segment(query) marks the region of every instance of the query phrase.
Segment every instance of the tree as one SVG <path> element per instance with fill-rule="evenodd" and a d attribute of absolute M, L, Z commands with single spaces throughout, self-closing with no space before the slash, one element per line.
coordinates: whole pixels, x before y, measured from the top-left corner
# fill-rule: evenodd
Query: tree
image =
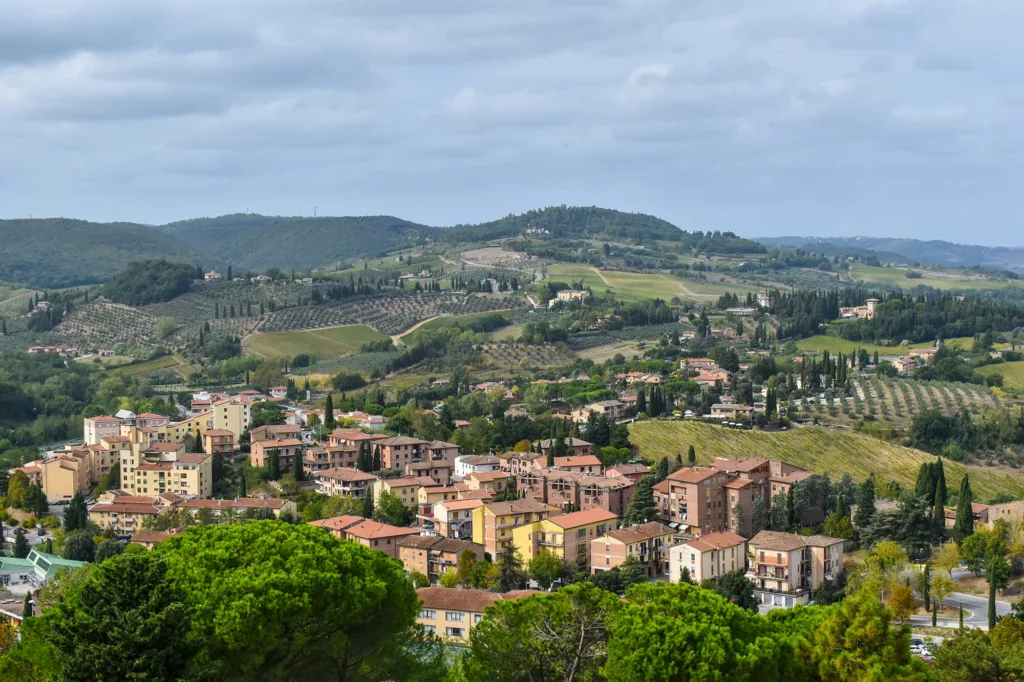
<path fill-rule="evenodd" d="M 65 540 L 63 546 L 63 557 L 68 560 L 83 561 L 92 563 L 95 559 L 96 545 L 95 541 L 91 534 L 86 530 L 81 530 L 71 533 Z"/>
<path fill-rule="evenodd" d="M 296 482 L 301 482 L 305 480 L 305 473 L 303 463 L 303 459 L 301 451 L 297 449 L 292 461 L 292 472 Z"/>
<path fill-rule="evenodd" d="M 374 452 L 371 465 L 372 465 L 372 471 L 376 472 L 381 471 L 381 455 L 380 446 L 376 445 L 374 448 Z"/>
<path fill-rule="evenodd" d="M 625 526 L 631 526 L 655 520 L 658 516 L 652 488 L 654 484 L 651 474 L 647 474 L 637 483 L 635 494 L 629 505 L 624 521 Z"/>
<path fill-rule="evenodd" d="M 992 646 L 988 634 L 980 630 L 961 630 L 953 636 L 945 639 L 942 646 L 935 652 L 933 672 L 936 682 L 996 682 L 1016 677 L 1004 676 L 999 655 Z"/>
<path fill-rule="evenodd" d="M 753 498 L 751 509 L 752 527 L 751 532 L 755 534 L 768 528 L 770 523 L 770 517 L 768 507 L 762 495 L 755 494 Z"/>
<path fill-rule="evenodd" d="M 449 568 L 439 576 L 439 586 L 447 588 L 455 588 L 459 586 L 459 578 L 456 570 Z"/>
<path fill-rule="evenodd" d="M 692 444 L 688 446 L 687 457 L 687 461 L 690 466 L 694 466 L 696 462 L 696 455 L 694 446 Z"/>
<path fill-rule="evenodd" d="M 937 569 L 945 571 L 951 576 L 952 571 L 959 566 L 962 559 L 960 549 L 956 543 L 946 543 L 938 548 L 934 553 L 932 559 L 932 563 Z"/>
<path fill-rule="evenodd" d="M 267 477 L 271 480 L 277 480 L 281 478 L 280 455 L 280 450 L 276 448 L 272 448 L 267 451 Z"/>
<path fill-rule="evenodd" d="M 852 539 L 854 536 L 854 530 L 849 516 L 841 515 L 837 512 L 833 512 L 826 519 L 823 525 L 823 532 L 826 536 L 845 539 Z"/>
<path fill-rule="evenodd" d="M 541 588 L 545 590 L 549 589 L 554 582 L 563 576 L 564 566 L 562 559 L 551 553 L 544 551 L 539 551 L 531 561 L 529 565 L 529 575 Z"/>
<path fill-rule="evenodd" d="M 487 615 L 474 629 L 468 654 L 464 663 L 465 679 L 510 682 L 514 680 L 556 680 L 570 682 L 605 679 L 601 672 L 606 659 L 608 638 L 607 621 L 621 606 L 619 598 L 586 581 L 568 586 L 550 595 L 540 595 L 517 600 L 500 600 L 488 608 Z"/>
<path fill-rule="evenodd" d="M 891 540 L 886 540 L 876 543 L 866 558 L 865 562 L 868 568 L 868 578 L 865 582 L 865 586 L 884 597 L 884 591 L 897 583 L 899 576 L 909 562 L 907 555 L 903 548 L 898 542 Z"/>
<path fill-rule="evenodd" d="M 989 585 L 988 602 L 988 625 L 990 630 L 996 626 L 997 619 L 996 602 L 996 592 L 1008 586 L 1011 569 L 1004 557 L 997 553 L 992 553 L 986 563 L 986 579 Z"/>
<path fill-rule="evenodd" d="M 458 564 L 457 571 L 459 579 L 459 584 L 466 588 L 471 586 L 473 570 L 477 562 L 477 556 L 472 548 L 467 547 L 458 554 Z"/>
<path fill-rule="evenodd" d="M 977 575 L 984 569 L 987 560 L 990 553 L 989 548 L 989 539 L 986 534 L 979 533 L 968 536 L 960 544 L 960 551 L 964 563 L 967 569 Z"/>
<path fill-rule="evenodd" d="M 934 598 L 934 607 L 932 611 L 933 617 L 933 626 L 936 625 L 937 615 L 941 609 L 945 599 L 956 590 L 956 586 L 951 577 L 940 573 L 932 578 L 931 585 L 931 593 Z"/>
<path fill-rule="evenodd" d="M 29 485 L 29 480 L 26 474 L 16 469 L 15 472 L 11 475 L 8 483 L 7 498 L 7 506 L 21 509 L 24 504 L 25 495 Z"/>
<path fill-rule="evenodd" d="M 517 547 L 510 541 L 498 557 L 498 565 L 497 591 L 502 593 L 526 588 L 526 573 L 523 569 L 523 563 Z"/>
<path fill-rule="evenodd" d="M 170 578 L 194 610 L 188 640 L 200 646 L 195 662 L 230 674 L 233 679 L 262 679 L 272 670 L 274 679 L 325 679 L 362 680 L 431 678 L 419 669 L 428 644 L 415 624 L 420 602 L 400 563 L 381 553 L 351 542 L 343 542 L 317 528 L 303 524 L 293 525 L 275 521 L 260 521 L 235 525 L 197 526 L 158 545 L 150 552 L 166 558 Z"/>
<path fill-rule="evenodd" d="M 856 527 L 862 529 L 867 528 L 871 523 L 875 515 L 875 486 L 873 474 L 865 480 L 858 488 L 857 495 L 857 503 L 858 507 L 854 516 L 853 522 Z"/>
<path fill-rule="evenodd" d="M 125 549 L 125 545 L 114 540 L 106 539 L 100 542 L 96 548 L 94 561 L 98 564 L 112 557 L 124 553 Z"/>
<path fill-rule="evenodd" d="M 336 427 L 337 423 L 334 416 L 333 403 L 333 397 L 329 392 L 325 401 L 325 407 L 324 426 L 328 429 L 333 429 Z"/>
<path fill-rule="evenodd" d="M 88 511 L 84 496 L 81 491 L 76 491 L 68 505 L 65 512 L 63 526 L 66 532 L 73 532 L 85 528 L 88 523 Z"/>
<path fill-rule="evenodd" d="M 25 531 L 20 527 L 15 530 L 14 558 L 25 559 L 31 551 L 31 547 L 26 537 Z"/>
<path fill-rule="evenodd" d="M 893 587 L 887 600 L 887 604 L 892 611 L 895 618 L 904 623 L 916 609 L 916 601 L 911 586 L 901 584 Z"/>
<path fill-rule="evenodd" d="M 701 587 L 712 591 L 721 596 L 731 603 L 744 609 L 757 612 L 759 604 L 753 593 L 754 583 L 745 576 L 745 568 L 724 573 L 719 579 L 709 579 L 702 582 Z"/>
<path fill-rule="evenodd" d="M 666 457 L 659 460 L 656 469 L 656 476 L 658 483 L 666 479 L 669 473 L 668 468 L 668 461 L 667 457 Z"/>
<path fill-rule="evenodd" d="M 414 588 L 418 589 L 430 586 L 430 582 L 427 576 L 420 572 L 416 571 L 412 571 L 409 575 L 409 581 L 413 584 Z"/>
<path fill-rule="evenodd" d="M 787 524 L 787 528 L 794 529 L 797 527 L 797 519 L 794 501 L 794 485 L 790 485 L 786 494 L 785 505 Z"/>
<path fill-rule="evenodd" d="M 918 581 L 918 586 L 923 604 L 926 611 L 931 611 L 930 591 L 929 593 L 931 580 L 930 573 L 930 568 L 928 564 L 925 564 L 921 575 Z"/>
<path fill-rule="evenodd" d="M 97 567 L 69 598 L 52 606 L 45 616 L 47 638 L 60 652 L 61 679 L 88 680 L 110 679 L 167 680 L 184 678 L 192 663 L 195 644 L 188 636 L 190 620 L 188 607 L 181 592 L 171 585 L 163 558 L 153 553 L 143 552 L 114 557 Z"/>
<path fill-rule="evenodd" d="M 957 500 L 956 517 L 951 533 L 953 540 L 959 544 L 974 532 L 973 511 L 972 505 L 973 499 L 969 481 L 969 476 L 965 473 L 961 481 L 960 492 Z"/>
<path fill-rule="evenodd" d="M 372 518 L 376 521 L 396 526 L 404 526 L 408 521 L 409 512 L 400 498 L 390 491 L 383 491 L 376 500 Z"/>

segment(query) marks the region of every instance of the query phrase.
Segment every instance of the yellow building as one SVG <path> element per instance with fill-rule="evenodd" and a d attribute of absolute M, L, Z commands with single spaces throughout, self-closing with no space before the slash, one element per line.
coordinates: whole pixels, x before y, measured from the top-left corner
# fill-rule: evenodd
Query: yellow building
<path fill-rule="evenodd" d="M 154 495 L 167 492 L 190 497 L 209 498 L 212 494 L 212 456 L 204 453 L 186 453 L 183 445 L 171 443 L 154 443 L 147 445 L 136 443 L 130 451 L 122 453 L 120 461 L 121 473 L 121 488 L 130 494 L 139 496 Z"/>
<path fill-rule="evenodd" d="M 540 552 L 549 552 L 589 572 L 590 568 L 590 547 L 591 541 L 604 535 L 607 531 L 616 528 L 617 517 L 614 513 L 599 508 L 551 517 L 517 527 L 512 530 L 512 540 L 526 565 Z"/>
<path fill-rule="evenodd" d="M 428 487 L 436 487 L 436 483 L 428 477 L 400 477 L 402 478 L 380 479 L 374 482 L 373 486 L 374 503 L 378 505 L 381 495 L 385 492 L 389 492 L 397 496 L 408 509 L 417 509 L 420 488 Z"/>
<path fill-rule="evenodd" d="M 513 533 L 516 528 L 548 518 L 558 508 L 532 498 L 502 502 L 487 503 L 473 510 L 472 524 L 473 542 L 480 544 L 496 559 L 513 540 Z"/>

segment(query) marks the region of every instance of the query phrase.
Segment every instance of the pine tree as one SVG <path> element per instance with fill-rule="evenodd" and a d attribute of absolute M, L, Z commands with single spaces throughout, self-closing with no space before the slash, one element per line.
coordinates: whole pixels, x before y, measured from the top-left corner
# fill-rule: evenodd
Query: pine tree
<path fill-rule="evenodd" d="M 964 474 L 961 484 L 957 504 L 956 516 L 951 535 L 954 541 L 959 544 L 974 532 L 973 512 L 972 508 L 973 498 L 968 475 Z"/>
<path fill-rule="evenodd" d="M 26 537 L 25 531 L 19 527 L 15 531 L 14 557 L 21 559 L 26 558 L 31 551 L 31 547 Z"/>
<path fill-rule="evenodd" d="M 657 467 L 657 477 L 659 482 L 665 480 L 668 475 L 668 461 L 667 457 L 659 460 Z"/>
<path fill-rule="evenodd" d="M 795 510 L 794 495 L 794 486 L 790 485 L 787 491 L 786 500 L 787 523 L 790 530 L 794 530 L 797 526 L 797 522 Z"/>
<path fill-rule="evenodd" d="M 640 479 L 636 486 L 636 491 L 625 516 L 625 526 L 631 526 L 655 520 L 658 517 L 652 487 L 654 483 L 652 475 L 649 474 Z"/>

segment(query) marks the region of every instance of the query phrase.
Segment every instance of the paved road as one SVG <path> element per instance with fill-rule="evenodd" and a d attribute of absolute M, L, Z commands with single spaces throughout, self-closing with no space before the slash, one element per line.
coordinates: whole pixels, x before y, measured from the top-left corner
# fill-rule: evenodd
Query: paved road
<path fill-rule="evenodd" d="M 960 593 L 954 593 L 943 601 L 944 605 L 956 608 L 963 606 L 964 612 L 964 623 L 965 627 L 988 629 L 988 598 Z M 937 627 L 954 628 L 959 628 L 959 618 L 938 618 Z M 1007 602 L 997 601 L 996 606 L 997 618 L 1011 613 L 1011 604 Z M 911 616 L 911 623 L 921 625 L 931 625 L 931 616 Z"/>

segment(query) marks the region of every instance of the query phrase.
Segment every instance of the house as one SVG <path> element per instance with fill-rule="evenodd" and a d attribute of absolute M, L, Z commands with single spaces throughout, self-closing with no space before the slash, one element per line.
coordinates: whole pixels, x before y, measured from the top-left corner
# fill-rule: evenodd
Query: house
<path fill-rule="evenodd" d="M 172 528 L 165 531 L 141 531 L 136 533 L 132 536 L 131 543 L 140 545 L 144 548 L 148 550 L 172 536 L 185 532 L 186 528 Z"/>
<path fill-rule="evenodd" d="M 278 399 L 285 399 L 287 396 L 288 388 L 285 386 L 277 386 L 270 389 L 270 397 Z"/>
<path fill-rule="evenodd" d="M 710 417 L 724 419 L 735 419 L 742 415 L 749 419 L 753 414 L 756 411 L 754 407 L 744 405 L 725 403 L 717 403 L 712 405 Z"/>
<path fill-rule="evenodd" d="M 539 593 L 528 590 L 524 590 L 500 594 L 483 590 L 472 590 L 438 587 L 429 587 L 416 590 L 422 604 L 417 622 L 425 631 L 453 644 L 469 644 L 470 630 L 482 620 L 486 607 L 498 601 L 516 599 Z"/>
<path fill-rule="evenodd" d="M 649 522 L 619 529 L 612 529 L 591 541 L 591 573 L 597 573 L 618 567 L 628 558 L 633 557 L 639 561 L 648 577 L 662 575 L 668 571 L 668 549 L 673 545 L 678 532 L 671 528 L 658 522 Z"/>
<path fill-rule="evenodd" d="M 380 451 L 381 468 L 395 470 L 403 470 L 406 465 L 412 462 L 422 461 L 424 457 L 424 447 L 430 444 L 426 441 L 405 436 L 398 436 L 377 440 L 374 444 L 374 452 Z"/>
<path fill-rule="evenodd" d="M 286 424 L 282 425 L 267 425 L 253 428 L 250 432 L 250 442 L 286 440 L 301 440 L 301 428 L 299 425 Z"/>
<path fill-rule="evenodd" d="M 604 475 L 609 478 L 624 477 L 636 482 L 640 480 L 645 475 L 650 473 L 650 469 L 645 464 L 639 463 L 630 463 L 617 465 L 605 470 Z"/>
<path fill-rule="evenodd" d="M 85 566 L 86 562 L 65 559 L 59 556 L 32 549 L 24 560 L 11 557 L 0 557 L 0 575 L 7 577 L 9 583 L 27 582 L 36 587 L 44 585 L 60 571 L 65 570 L 72 570 Z"/>
<path fill-rule="evenodd" d="M 223 275 L 216 271 L 212 270 L 204 274 L 204 280 L 208 282 L 213 281 L 219 281 L 223 280 Z"/>
<path fill-rule="evenodd" d="M 306 450 L 303 459 L 303 468 L 306 474 L 311 476 L 318 472 L 324 471 L 335 468 L 357 468 L 359 451 L 358 447 L 348 446 L 314 446 Z"/>
<path fill-rule="evenodd" d="M 523 472 L 543 468 L 546 462 L 546 456 L 540 453 L 528 452 L 512 452 L 510 451 L 498 456 L 500 469 L 512 476 L 517 476 Z"/>
<path fill-rule="evenodd" d="M 593 454 L 592 449 L 593 447 L 591 443 L 574 437 L 564 437 L 565 444 L 571 455 L 584 456 Z M 540 447 L 541 453 L 546 457 L 553 444 L 552 439 L 545 439 L 540 441 Z"/>
<path fill-rule="evenodd" d="M 383 434 L 369 434 L 357 429 L 336 429 L 329 435 L 328 440 L 329 446 L 333 447 L 346 446 L 358 448 L 363 443 L 367 443 L 372 448 L 373 443 L 383 440 L 388 437 Z"/>
<path fill-rule="evenodd" d="M 418 503 L 418 491 L 424 487 L 432 487 L 436 485 L 432 479 L 424 477 L 401 477 L 397 478 L 380 478 L 373 483 L 374 504 L 379 504 L 380 496 L 386 492 L 390 493 L 398 497 L 408 509 L 416 510 Z"/>
<path fill-rule="evenodd" d="M 873 319 L 876 307 L 880 301 L 874 298 L 870 298 L 865 301 L 865 305 L 853 307 L 840 307 L 840 317 L 848 319 Z"/>
<path fill-rule="evenodd" d="M 484 546 L 465 540 L 428 535 L 402 537 L 398 542 L 399 559 L 403 564 L 407 573 L 418 572 L 426 576 L 434 584 L 446 571 L 457 571 L 462 553 L 468 549 L 473 553 L 476 561 L 482 561 L 484 557 Z"/>
<path fill-rule="evenodd" d="M 508 487 L 509 477 L 505 472 L 499 471 L 493 472 L 472 472 L 466 479 L 470 490 L 478 490 L 485 489 L 497 493 L 504 491 Z"/>
<path fill-rule="evenodd" d="M 377 476 L 351 468 L 334 468 L 317 472 L 314 476 L 317 486 L 317 491 L 322 494 L 329 495 L 343 495 L 363 499 L 373 490 L 373 484 L 378 480 Z"/>
<path fill-rule="evenodd" d="M 232 455 L 237 448 L 235 440 L 235 433 L 225 429 L 210 429 L 202 434 L 203 447 L 206 454 L 213 455 Z"/>
<path fill-rule="evenodd" d="M 413 462 L 407 465 L 404 472 L 407 476 L 418 477 L 425 477 L 430 478 L 439 485 L 447 485 L 452 481 L 454 465 L 443 461 L 437 462 L 427 460 L 420 462 Z"/>
<path fill-rule="evenodd" d="M 755 308 L 740 307 L 736 308 L 727 308 L 725 311 L 727 315 L 732 315 L 738 317 L 749 317 L 754 316 L 757 312 Z"/>
<path fill-rule="evenodd" d="M 676 546 L 670 548 L 668 552 L 669 573 L 671 582 L 678 582 L 682 576 L 683 569 L 689 570 L 690 579 L 698 583 L 708 579 L 721 578 L 725 573 L 746 568 L 746 539 L 735 533 L 726 531 L 705 534 L 698 538 L 689 539 Z"/>
<path fill-rule="evenodd" d="M 419 530 L 412 528 L 402 528 L 356 516 L 342 516 L 323 520 L 311 522 L 310 525 L 323 527 L 339 538 L 356 542 L 370 548 L 380 551 L 393 558 L 398 558 L 398 540 L 411 536 L 419 536 Z"/>
<path fill-rule="evenodd" d="M 501 471 L 501 462 L 498 457 L 491 455 L 462 455 L 455 458 L 455 463 L 454 472 L 456 479 L 460 479 L 465 478 L 474 473 L 497 472 Z"/>
<path fill-rule="evenodd" d="M 473 541 L 484 546 L 486 550 L 495 560 L 512 541 L 514 529 L 547 518 L 558 509 L 535 499 L 525 498 L 524 499 L 501 502 L 486 502 L 473 510 L 472 525 Z"/>
<path fill-rule="evenodd" d="M 972 512 L 973 522 L 976 527 L 988 525 L 990 521 L 989 506 L 981 503 L 972 503 Z M 949 529 L 954 527 L 957 511 L 957 507 L 946 507 L 944 511 L 945 528 Z"/>
<path fill-rule="evenodd" d="M 512 541 L 521 554 L 524 564 L 528 564 L 539 552 L 549 552 L 578 567 L 589 572 L 590 562 L 591 540 L 603 535 L 617 524 L 617 515 L 604 509 L 595 508 L 589 510 L 548 517 L 515 527 L 512 531 Z"/>
<path fill-rule="evenodd" d="M 564 289 L 557 292 L 556 297 L 549 300 L 548 303 L 548 307 L 551 308 L 558 304 L 561 304 L 576 301 L 583 302 L 589 295 L 590 291 L 583 291 L 568 289 Z"/>
<path fill-rule="evenodd" d="M 990 529 L 997 520 L 1002 519 L 1008 524 L 1014 523 L 1024 518 L 1024 500 L 1017 500 L 1006 503 L 988 505 L 988 522 Z"/>
<path fill-rule="evenodd" d="M 813 592 L 827 579 L 833 579 L 843 572 L 844 540 L 825 536 L 803 536 L 795 534 L 771 531 L 761 531 L 748 541 L 748 571 L 746 575 L 754 584 L 754 595 L 760 603 L 772 607 L 789 607 L 808 603 Z"/>
<path fill-rule="evenodd" d="M 180 500 L 178 496 L 169 494 L 144 496 L 130 495 L 121 490 L 109 491 L 100 497 L 98 501 L 89 507 L 89 520 L 102 530 L 111 530 L 116 533 L 131 535 L 143 529 L 143 524 L 148 520 L 153 520 L 172 511 Z"/>
<path fill-rule="evenodd" d="M 729 373 L 724 370 L 714 370 L 716 371 L 703 372 L 693 379 L 698 385 L 710 387 L 720 383 L 725 385 L 729 380 Z"/>
<path fill-rule="evenodd" d="M 600 461 L 595 455 L 582 455 L 578 456 L 554 457 L 554 465 L 556 469 L 576 473 L 584 473 L 600 475 L 602 470 L 602 466 Z"/>

